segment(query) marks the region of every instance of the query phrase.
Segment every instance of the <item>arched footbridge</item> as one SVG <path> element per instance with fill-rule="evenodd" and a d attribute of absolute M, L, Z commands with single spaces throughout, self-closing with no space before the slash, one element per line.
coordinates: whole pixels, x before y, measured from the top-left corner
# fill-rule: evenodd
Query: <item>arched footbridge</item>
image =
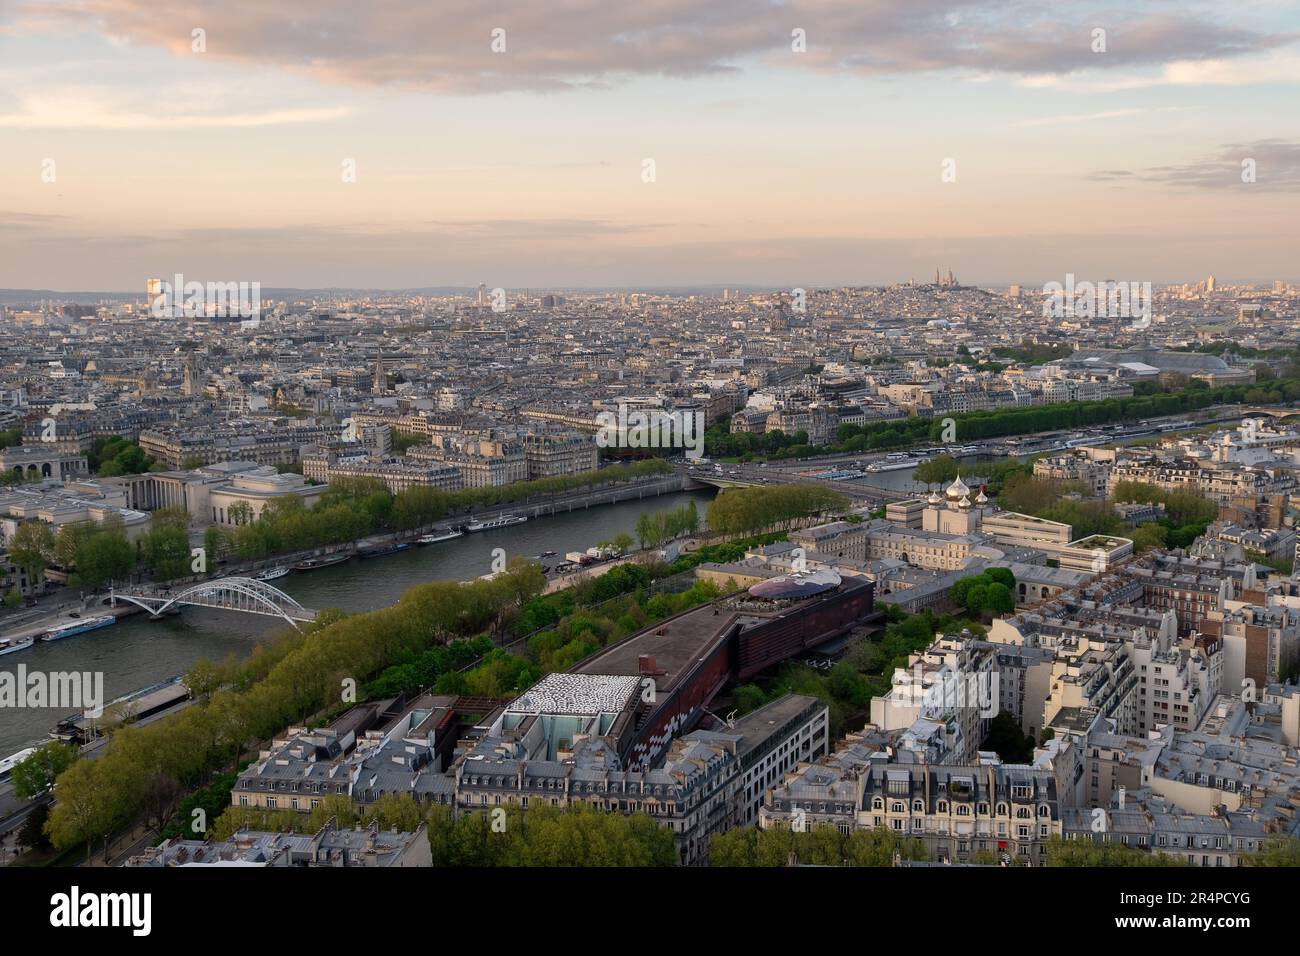
<path fill-rule="evenodd" d="M 153 591 L 143 592 L 126 592 L 115 590 L 109 593 L 112 603 L 121 600 L 135 604 L 156 617 L 175 607 L 190 606 L 221 609 L 281 618 L 293 626 L 314 621 L 318 612 L 306 608 L 289 595 L 265 582 L 247 577 L 226 577 L 196 584 L 174 593 Z"/>

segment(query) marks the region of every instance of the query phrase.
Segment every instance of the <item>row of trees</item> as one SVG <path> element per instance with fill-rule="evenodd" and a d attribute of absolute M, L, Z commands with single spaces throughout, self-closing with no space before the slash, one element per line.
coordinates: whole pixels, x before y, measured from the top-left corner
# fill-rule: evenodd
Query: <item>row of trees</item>
<path fill-rule="evenodd" d="M 154 513 L 150 529 L 135 545 L 130 542 L 122 518 L 112 513 L 101 522 L 79 521 L 62 525 L 57 534 L 43 521 L 24 522 L 14 533 L 10 546 L 10 560 L 26 572 L 30 580 L 37 582 L 49 567 L 56 565 L 68 573 L 69 584 L 96 587 L 125 578 L 140 564 L 150 567 L 159 578 L 168 579 L 192 573 L 187 527 L 189 518 L 182 508 L 166 508 Z"/>
<path fill-rule="evenodd" d="M 951 454 L 941 454 L 917 466 L 913 473 L 913 479 L 918 482 L 929 484 L 944 484 L 952 482 L 959 475 L 959 463 Z"/>
<path fill-rule="evenodd" d="M 822 487 L 790 484 L 786 485 L 766 485 L 723 490 L 708 506 L 706 520 L 710 530 L 725 535 L 747 535 L 790 528 L 795 521 L 812 516 L 847 509 L 849 501 L 845 495 Z"/>
<path fill-rule="evenodd" d="M 755 457 L 783 457 L 792 449 L 808 447 L 808 433 L 802 429 L 791 434 L 779 429 L 758 433 L 729 431 L 731 418 L 727 417 L 705 431 L 705 451 L 711 457 L 738 457 L 744 459 Z"/>
<path fill-rule="evenodd" d="M 1140 388 L 1132 397 L 1093 402 L 1074 402 L 973 412 L 949 416 L 956 422 L 956 440 L 964 442 L 1063 429 L 1075 429 L 1187 413 L 1223 403 L 1280 404 L 1300 400 L 1300 378 L 1275 378 L 1253 385 L 1234 385 L 1211 388 L 1198 381 L 1187 382 L 1185 387 L 1174 391 L 1151 394 Z M 944 418 L 913 417 L 838 426 L 834 442 L 824 445 L 809 445 L 803 432 L 793 439 L 777 431 L 771 435 L 729 434 L 721 424 L 706 432 L 705 450 L 714 457 L 737 456 L 747 461 L 759 457 L 778 459 L 889 450 L 925 443 L 935 444 L 944 440 Z"/>
<path fill-rule="evenodd" d="M 434 645 L 499 629 L 517 606 L 540 592 L 545 582 L 537 566 L 515 560 L 506 573 L 488 581 L 432 583 L 411 588 L 395 606 L 355 616 L 324 612 L 305 634 L 289 633 L 242 663 L 217 667 L 205 662 L 187 677 L 197 703 L 155 724 L 119 728 L 98 759 L 76 762 L 59 776 L 46 832 L 60 849 L 95 840 L 106 849 L 113 834 L 148 812 L 152 804 L 170 794 L 172 808 L 181 791 L 201 785 L 212 772 L 233 760 L 237 765 L 246 746 L 318 713 L 350 706 L 351 689 L 390 665 Z"/>
<path fill-rule="evenodd" d="M 964 441 L 1064 429 L 1075 429 L 1106 424 L 1138 421 L 1159 417 L 1189 413 L 1215 405 L 1239 403 L 1279 404 L 1300 399 L 1300 380 L 1280 379 L 1269 383 L 1267 389 L 1243 384 L 1209 388 L 1198 382 L 1190 383 L 1187 388 L 1175 392 L 1091 402 L 1075 402 L 1044 406 L 1032 406 L 973 412 L 955 416 L 958 439 Z M 940 440 L 943 422 L 936 420 L 931 423 L 930 440 Z"/>
<path fill-rule="evenodd" d="M 799 833 L 785 826 L 762 830 L 750 827 L 737 828 L 712 836 L 709 847 L 709 865 L 716 867 L 786 867 L 793 861 L 801 864 L 819 866 L 890 867 L 896 856 L 909 860 L 926 860 L 927 854 L 920 840 L 899 835 L 886 828 L 855 829 L 846 834 L 831 825 L 817 825 Z"/>
<path fill-rule="evenodd" d="M 490 813 L 463 813 L 453 819 L 450 808 L 434 805 L 428 813 L 429 836 L 434 866 L 503 867 L 668 867 L 678 863 L 672 832 L 644 813 L 621 814 L 577 803 L 561 809 L 537 801 L 525 811 L 512 805 L 494 819 Z"/>
<path fill-rule="evenodd" d="M 643 513 L 638 519 L 635 529 L 636 536 L 642 549 L 655 548 L 684 534 L 693 534 L 699 529 L 699 514 L 694 501 L 690 501 L 677 508 L 653 513 Z"/>

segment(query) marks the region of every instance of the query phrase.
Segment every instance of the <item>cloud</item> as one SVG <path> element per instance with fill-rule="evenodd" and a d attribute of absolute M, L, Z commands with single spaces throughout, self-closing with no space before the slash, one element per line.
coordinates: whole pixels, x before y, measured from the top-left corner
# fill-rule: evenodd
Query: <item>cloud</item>
<path fill-rule="evenodd" d="M 33 213 L 9 210 L 0 210 L 0 225 L 9 228 L 23 228 L 36 229 L 49 226 L 68 221 L 69 217 L 57 214 Z"/>
<path fill-rule="evenodd" d="M 360 5 L 347 0 L 230 0 L 214 6 L 197 0 L 30 0 L 18 14 L 30 22 L 80 28 L 91 22 L 101 34 L 191 57 L 191 29 L 205 29 L 208 58 L 295 69 L 325 81 L 356 86 L 396 85 L 453 93 L 544 91 L 607 86 L 632 76 L 686 77 L 737 72 L 754 59 L 821 70 L 832 69 L 879 75 L 960 70 L 978 75 L 1061 76 L 1088 70 L 1226 61 L 1278 48 L 1296 40 L 1295 34 L 1257 32 L 1234 25 L 1218 12 L 1121 13 L 1082 5 L 1047 10 L 1028 0 L 833 0 L 642 0 L 636 3 L 610 3 L 606 0 L 557 0 L 544 4 L 521 0 L 441 0 L 436 4 L 385 0 Z M 1092 52 L 1092 30 L 1099 25 L 1107 30 L 1107 53 Z M 806 30 L 807 54 L 791 53 L 791 30 Z M 505 52 L 492 52 L 492 36 L 503 29 Z"/>
<path fill-rule="evenodd" d="M 1145 74 L 1125 74 L 1117 76 L 1099 76 L 1093 73 L 1040 74 L 1024 77 L 1020 82 L 1022 86 L 1033 88 L 1049 88 L 1061 91 L 1083 93 L 1106 93 L 1165 86 L 1256 86 L 1272 84 L 1289 85 L 1300 84 L 1300 56 L 1291 50 L 1275 49 L 1253 55 L 1232 59 L 1217 58 L 1176 60 L 1163 65 L 1157 72 Z"/>
<path fill-rule="evenodd" d="M 18 111 L 0 115 L 0 128 L 149 130 L 246 128 L 305 123 L 326 122 L 343 118 L 351 114 L 351 108 L 345 107 L 286 109 L 247 113 L 164 114 L 98 108 L 94 100 L 60 97 L 28 99 L 20 103 Z"/>
<path fill-rule="evenodd" d="M 1086 114 L 1071 114 L 1029 119 L 1010 124 L 1014 127 L 1032 127 L 1050 125 L 1070 124 L 1120 118 L 1125 118 L 1154 113 L 1173 112 L 1183 111 L 1185 107 L 1168 107 L 1159 109 L 1137 108 L 1130 108 L 1104 111 Z"/>
<path fill-rule="evenodd" d="M 1089 181 L 1131 183 L 1153 183 L 1193 189 L 1258 191 L 1263 192 L 1291 191 L 1300 189 L 1300 144 L 1274 139 L 1268 139 L 1248 143 L 1224 145 L 1217 154 L 1187 164 L 1150 167 L 1140 170 L 1098 170 L 1085 177 Z M 1254 182 L 1244 182 L 1242 176 L 1246 161 L 1253 162 Z"/>

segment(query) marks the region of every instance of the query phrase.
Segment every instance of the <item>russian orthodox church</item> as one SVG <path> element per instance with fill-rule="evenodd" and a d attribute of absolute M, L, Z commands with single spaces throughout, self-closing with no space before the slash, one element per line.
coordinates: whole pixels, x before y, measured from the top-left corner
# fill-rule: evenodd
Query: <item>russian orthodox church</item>
<path fill-rule="evenodd" d="M 994 514 L 995 508 L 981 489 L 972 501 L 971 490 L 958 475 L 942 497 L 935 490 L 930 493 L 922 518 L 923 531 L 960 535 L 968 534 L 981 529 L 984 516 Z"/>

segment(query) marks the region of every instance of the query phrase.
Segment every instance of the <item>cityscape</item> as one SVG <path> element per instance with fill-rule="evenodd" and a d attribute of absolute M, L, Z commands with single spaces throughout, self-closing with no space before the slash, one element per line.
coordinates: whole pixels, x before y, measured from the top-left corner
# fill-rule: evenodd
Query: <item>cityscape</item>
<path fill-rule="evenodd" d="M 311 5 L 48 3 L 24 4 L 1 22 L 13 92 L 0 106 L 0 646 L 0 871 L 54 876 L 49 926 L 150 926 L 146 910 L 107 911 L 115 887 L 184 893 L 148 875 L 169 868 L 345 869 L 589 867 L 689 871 L 885 869 L 925 882 L 944 872 L 1161 868 L 1215 883 L 1119 882 L 1094 899 L 1100 927 L 1251 928 L 1252 871 L 1300 865 L 1300 154 L 1288 112 L 1299 77 L 1294 10 L 1261 2 L 1240 18 L 1209 4 L 1062 9 L 1031 3 L 664 5 L 664 9 L 446 5 L 328 13 Z"/>

